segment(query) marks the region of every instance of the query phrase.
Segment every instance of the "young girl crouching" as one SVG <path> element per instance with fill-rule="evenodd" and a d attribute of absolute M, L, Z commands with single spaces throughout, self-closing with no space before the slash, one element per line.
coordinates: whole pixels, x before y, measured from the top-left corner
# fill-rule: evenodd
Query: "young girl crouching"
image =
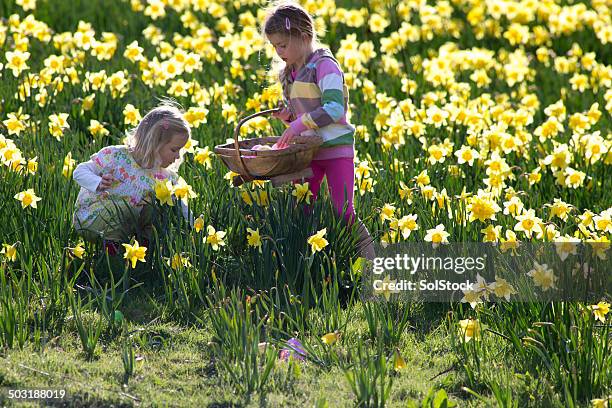
<path fill-rule="evenodd" d="M 181 150 L 190 138 L 190 126 L 177 107 L 167 103 L 163 103 L 146 114 L 136 128 L 129 133 L 126 145 L 109 146 L 92 155 L 89 161 L 80 164 L 74 169 L 73 178 L 81 186 L 72 223 L 79 234 L 89 241 L 103 240 L 105 249 L 112 255 L 117 253 L 120 243 L 129 241 L 130 237 L 135 235 L 146 241 L 150 240 L 152 225 L 152 204 L 155 197 L 155 183 L 169 181 L 174 185 L 178 180 L 177 170 L 182 161 Z M 191 222 L 191 216 L 187 207 L 183 205 L 181 210 L 185 218 Z"/>

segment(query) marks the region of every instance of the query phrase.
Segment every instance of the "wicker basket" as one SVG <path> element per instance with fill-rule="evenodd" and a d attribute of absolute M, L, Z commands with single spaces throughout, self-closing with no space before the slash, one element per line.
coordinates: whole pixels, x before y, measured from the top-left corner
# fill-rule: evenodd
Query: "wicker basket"
<path fill-rule="evenodd" d="M 272 145 L 281 137 L 266 137 L 247 139 L 239 141 L 240 129 L 243 124 L 253 118 L 279 111 L 281 109 L 270 109 L 247 116 L 239 121 L 234 132 L 234 143 L 215 146 L 214 151 L 228 168 L 234 172 L 240 174 L 245 181 L 254 179 L 267 180 L 273 177 L 299 172 L 309 167 L 310 163 L 323 140 L 318 136 L 297 136 L 293 138 L 289 147 L 281 150 L 250 150 L 253 146 L 260 144 Z"/>

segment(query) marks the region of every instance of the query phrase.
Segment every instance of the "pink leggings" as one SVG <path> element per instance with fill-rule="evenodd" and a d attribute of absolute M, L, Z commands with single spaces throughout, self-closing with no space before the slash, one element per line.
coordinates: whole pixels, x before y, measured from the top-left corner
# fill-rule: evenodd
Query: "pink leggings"
<path fill-rule="evenodd" d="M 313 177 L 308 179 L 310 191 L 313 193 L 313 199 L 316 201 L 324 175 L 326 177 L 329 190 L 333 205 L 339 215 L 341 214 L 346 203 L 348 203 L 344 217 L 347 222 L 352 223 L 355 217 L 355 212 L 353 203 L 355 175 L 353 158 L 336 158 L 324 160 L 313 160 L 310 167 L 313 169 Z"/>

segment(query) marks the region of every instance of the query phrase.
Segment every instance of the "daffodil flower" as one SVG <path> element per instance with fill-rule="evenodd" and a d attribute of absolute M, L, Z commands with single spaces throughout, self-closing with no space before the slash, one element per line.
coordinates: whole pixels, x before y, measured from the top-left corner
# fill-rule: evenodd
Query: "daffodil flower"
<path fill-rule="evenodd" d="M 4 243 L 2 245 L 2 250 L 0 250 L 0 254 L 4 255 L 4 257 L 10 261 L 14 262 L 16 261 L 17 253 L 16 246 L 17 248 L 17 243 L 11 245 Z"/>
<path fill-rule="evenodd" d="M 72 248 L 68 248 L 72 254 L 74 256 L 77 258 L 82 259 L 85 252 L 85 249 L 82 242 L 79 242 L 76 246 Z"/>
<path fill-rule="evenodd" d="M 194 228 L 198 234 L 204 227 L 204 220 L 202 216 L 199 216 L 194 222 Z"/>
<path fill-rule="evenodd" d="M 336 343 L 339 338 L 339 333 L 337 332 L 330 332 L 332 333 L 328 333 L 321 337 L 321 340 L 324 344 L 328 345 L 332 345 Z"/>
<path fill-rule="evenodd" d="M 323 237 L 326 233 L 326 228 L 325 228 L 321 230 L 320 230 L 315 234 L 308 238 L 307 243 L 311 245 L 312 252 L 316 252 L 320 251 L 328 245 L 328 241 Z"/>
<path fill-rule="evenodd" d="M 132 268 L 135 268 L 137 261 L 145 262 L 145 256 L 147 248 L 139 245 L 138 241 L 134 240 L 134 245 L 126 244 L 122 244 L 125 249 L 124 258 L 131 262 Z"/>
<path fill-rule="evenodd" d="M 600 322 L 605 323 L 605 317 L 609 312 L 610 308 L 610 304 L 604 301 L 601 301 L 597 304 L 588 306 L 588 307 L 593 313 L 596 319 L 602 321 Z"/>
<path fill-rule="evenodd" d="M 407 365 L 405 361 L 399 352 L 400 351 L 396 349 L 394 355 L 394 365 L 393 363 L 394 370 L 398 371 L 402 369 L 406 368 Z"/>
<path fill-rule="evenodd" d="M 166 204 L 170 206 L 174 205 L 172 198 L 173 191 L 173 187 L 170 180 L 156 180 L 154 188 L 155 194 L 158 201 L 162 204 Z"/>
<path fill-rule="evenodd" d="M 460 329 L 460 334 L 464 336 L 464 341 L 468 342 L 473 339 L 476 340 L 480 340 L 481 326 L 479 321 L 475 319 L 466 319 L 459 321 Z"/>
<path fill-rule="evenodd" d="M 254 247 L 258 248 L 259 252 L 262 253 L 262 243 L 259 231 L 259 229 L 254 230 L 250 228 L 247 228 L 247 234 L 248 232 L 247 239 L 248 245 Z"/>
<path fill-rule="evenodd" d="M 207 232 L 206 243 L 210 244 L 215 252 L 218 250 L 220 246 L 226 245 L 223 239 L 227 233 L 223 231 L 216 231 L 212 225 L 207 226 Z"/>
<path fill-rule="evenodd" d="M 293 191 L 292 192 L 292 196 L 296 197 L 298 202 L 304 201 L 309 204 L 310 204 L 310 197 L 314 194 L 310 191 L 309 186 L 309 184 L 310 183 L 306 182 L 302 184 L 296 184 Z"/>
<path fill-rule="evenodd" d="M 23 210 L 29 206 L 33 208 L 37 208 L 37 202 L 43 199 L 35 195 L 34 189 L 28 189 L 25 191 L 23 191 L 15 195 L 14 198 L 21 202 Z"/>

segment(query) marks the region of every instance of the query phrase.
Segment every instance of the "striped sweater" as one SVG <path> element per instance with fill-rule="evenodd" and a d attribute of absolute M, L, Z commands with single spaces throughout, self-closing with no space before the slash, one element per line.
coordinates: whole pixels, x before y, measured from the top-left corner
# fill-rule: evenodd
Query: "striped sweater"
<path fill-rule="evenodd" d="M 312 131 L 323 138 L 323 143 L 314 159 L 321 160 L 345 157 L 354 157 L 354 136 L 355 128 L 347 121 L 346 116 L 348 104 L 348 89 L 344 81 L 343 74 L 338 63 L 328 49 L 317 49 L 307 59 L 303 67 L 296 72 L 291 72 L 286 69 L 281 72 L 280 79 L 283 89 L 284 97 L 292 114 L 289 124 L 296 134 Z"/>

